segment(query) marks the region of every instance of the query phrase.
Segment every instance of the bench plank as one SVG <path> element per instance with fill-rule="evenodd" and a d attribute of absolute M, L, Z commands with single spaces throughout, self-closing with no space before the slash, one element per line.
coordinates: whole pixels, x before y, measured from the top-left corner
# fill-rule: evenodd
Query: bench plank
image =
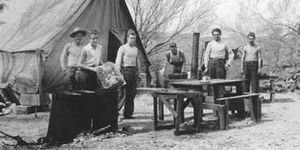
<path fill-rule="evenodd" d="M 220 101 L 229 100 L 235 99 L 248 98 L 258 96 L 260 95 L 257 93 L 251 93 L 249 94 L 234 96 L 220 98 L 217 98 L 216 101 Z"/>

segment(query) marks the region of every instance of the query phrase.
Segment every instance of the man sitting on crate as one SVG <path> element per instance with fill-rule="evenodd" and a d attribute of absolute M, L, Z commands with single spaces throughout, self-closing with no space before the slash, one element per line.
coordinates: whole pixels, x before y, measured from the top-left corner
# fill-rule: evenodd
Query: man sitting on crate
<path fill-rule="evenodd" d="M 75 76 L 76 72 L 78 68 L 78 64 L 77 63 L 79 59 L 80 55 L 82 51 L 83 46 L 83 41 L 84 35 L 85 37 L 87 33 L 86 31 L 81 29 L 78 27 L 77 26 L 71 34 L 70 33 L 70 38 L 74 39 L 73 40 L 73 42 L 66 44 L 63 50 L 62 54 L 60 58 L 61 62 L 61 65 L 63 72 L 66 72 L 69 80 L 67 86 L 68 86 L 66 90 L 68 90 L 70 91 L 78 89 L 78 81 L 76 81 Z"/>
<path fill-rule="evenodd" d="M 171 42 L 169 46 L 170 47 L 170 51 L 166 54 L 167 62 L 165 69 L 165 74 L 167 78 L 172 79 L 185 79 L 187 78 L 186 67 L 186 62 L 184 53 L 178 50 L 175 42 Z"/>
<path fill-rule="evenodd" d="M 87 90 L 94 90 L 98 88 L 97 76 L 95 68 L 98 66 L 103 64 L 103 63 L 101 59 L 102 51 L 102 46 L 98 44 L 99 38 L 99 31 L 96 29 L 91 29 L 89 35 L 89 42 L 83 49 L 78 63 L 80 68 L 80 73 L 79 77 L 81 81 L 81 88 Z"/>

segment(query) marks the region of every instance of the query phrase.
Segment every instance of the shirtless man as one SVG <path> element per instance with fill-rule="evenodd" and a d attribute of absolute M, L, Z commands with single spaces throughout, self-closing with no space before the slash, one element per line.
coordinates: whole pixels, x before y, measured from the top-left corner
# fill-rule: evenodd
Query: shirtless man
<path fill-rule="evenodd" d="M 83 45 L 83 40 L 82 42 L 83 37 L 88 33 L 86 31 L 81 29 L 78 27 L 76 27 L 72 33 L 71 32 L 70 36 L 73 40 L 73 42 L 66 44 L 63 50 L 62 54 L 60 58 L 62 71 L 67 73 L 68 79 L 69 79 L 68 88 L 67 90 L 71 90 L 69 91 L 75 90 L 78 88 L 78 84 L 76 80 L 75 79 L 75 74 L 78 68 L 78 62 L 80 55 L 82 51 Z"/>
<path fill-rule="evenodd" d="M 245 77 L 246 80 L 245 85 L 245 90 L 249 92 L 250 90 L 250 84 L 251 86 L 251 92 L 259 93 L 259 86 L 257 73 L 261 71 L 261 49 L 255 42 L 256 37 L 254 33 L 252 32 L 250 32 L 247 37 L 249 42 L 246 46 L 242 47 L 243 54 L 242 57 L 242 63 L 241 67 L 242 73 Z"/>
<path fill-rule="evenodd" d="M 124 111 L 123 115 L 125 119 L 131 119 L 134 117 L 132 117 L 134 110 L 134 100 L 136 93 L 137 82 L 139 79 L 140 64 L 139 59 L 139 54 L 138 50 L 136 46 L 136 33 L 131 29 L 129 29 L 127 33 L 127 43 L 121 46 L 118 50 L 117 56 L 115 61 L 116 65 L 123 73 L 126 82 L 125 89 L 126 93 Z"/>

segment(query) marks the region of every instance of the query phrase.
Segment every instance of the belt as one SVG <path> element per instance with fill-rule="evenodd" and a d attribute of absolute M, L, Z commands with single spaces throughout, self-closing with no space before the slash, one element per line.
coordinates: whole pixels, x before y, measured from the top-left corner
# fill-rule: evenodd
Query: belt
<path fill-rule="evenodd" d="M 225 58 L 211 58 L 209 59 L 218 60 L 225 60 Z"/>
<path fill-rule="evenodd" d="M 253 63 L 257 63 L 259 61 L 244 61 L 246 62 Z"/>
<path fill-rule="evenodd" d="M 135 69 L 137 67 L 133 66 L 127 66 L 125 67 L 121 67 L 124 68 L 131 69 Z"/>

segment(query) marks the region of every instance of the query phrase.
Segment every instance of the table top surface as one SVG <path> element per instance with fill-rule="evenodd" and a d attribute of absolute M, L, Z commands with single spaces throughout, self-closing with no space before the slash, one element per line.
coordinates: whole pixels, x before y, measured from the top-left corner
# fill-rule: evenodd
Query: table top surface
<path fill-rule="evenodd" d="M 226 84 L 230 84 L 239 83 L 245 81 L 242 79 L 213 79 L 209 80 L 205 80 L 207 81 L 201 80 L 192 80 L 176 81 L 170 83 L 175 86 L 181 86 L 179 85 L 186 86 L 196 86 L 209 85 Z"/>

